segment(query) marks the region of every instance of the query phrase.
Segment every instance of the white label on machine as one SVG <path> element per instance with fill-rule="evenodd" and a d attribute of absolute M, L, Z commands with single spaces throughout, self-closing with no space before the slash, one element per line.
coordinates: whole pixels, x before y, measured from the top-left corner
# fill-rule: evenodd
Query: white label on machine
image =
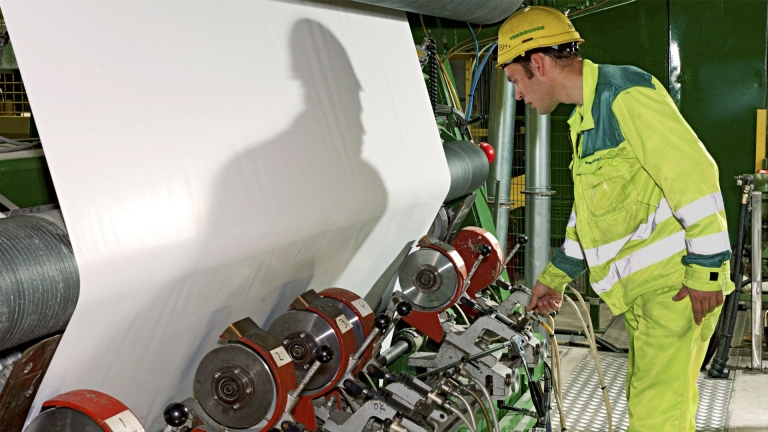
<path fill-rule="evenodd" d="M 104 422 L 112 432 L 145 432 L 145 430 L 134 414 L 129 409 L 122 412 L 104 421 Z"/>
<path fill-rule="evenodd" d="M 347 332 L 347 331 L 351 330 L 351 325 L 344 315 L 339 315 L 339 316 L 335 318 L 335 320 L 342 334 Z"/>
<path fill-rule="evenodd" d="M 291 362 L 291 359 L 287 353 L 287 351 L 281 346 L 270 351 L 270 353 L 277 364 L 279 368 L 288 363 Z"/>
<path fill-rule="evenodd" d="M 362 298 L 359 299 L 352 302 L 352 303 L 357 309 L 361 314 L 364 317 L 369 315 L 374 312 L 372 310 L 366 301 Z"/>

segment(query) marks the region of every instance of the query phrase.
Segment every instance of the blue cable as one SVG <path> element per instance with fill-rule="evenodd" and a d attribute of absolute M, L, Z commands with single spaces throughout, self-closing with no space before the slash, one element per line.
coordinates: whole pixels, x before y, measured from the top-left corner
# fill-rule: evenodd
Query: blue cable
<path fill-rule="evenodd" d="M 487 53 L 479 67 L 479 71 L 474 76 L 470 90 L 465 119 L 467 121 L 469 121 L 471 115 L 473 102 L 474 98 L 474 94 L 482 72 L 486 64 L 497 44 L 495 43 L 490 46 Z"/>

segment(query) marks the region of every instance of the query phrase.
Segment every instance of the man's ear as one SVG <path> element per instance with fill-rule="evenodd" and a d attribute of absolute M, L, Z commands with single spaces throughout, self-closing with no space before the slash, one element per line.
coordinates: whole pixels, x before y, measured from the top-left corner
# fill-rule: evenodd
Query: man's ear
<path fill-rule="evenodd" d="M 539 78 L 547 76 L 548 72 L 546 61 L 546 56 L 541 53 L 535 53 L 531 55 L 531 69 L 535 76 L 538 76 Z"/>

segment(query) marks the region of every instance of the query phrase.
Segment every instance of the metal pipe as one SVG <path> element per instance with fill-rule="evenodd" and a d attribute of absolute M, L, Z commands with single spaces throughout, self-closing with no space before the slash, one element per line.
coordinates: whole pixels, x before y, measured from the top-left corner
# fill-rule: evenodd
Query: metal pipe
<path fill-rule="evenodd" d="M 486 426 L 489 432 L 494 432 L 492 426 L 492 422 L 489 411 L 486 407 L 485 404 L 476 393 L 467 387 L 463 387 L 462 390 L 468 394 L 477 402 L 481 409 L 486 422 Z M 493 411 L 493 406 L 488 407 Z M 496 415 L 495 410 L 492 415 Z M 501 431 L 494 431 L 499 432 Z"/>
<path fill-rule="evenodd" d="M 448 409 L 455 415 L 466 425 L 470 432 L 476 432 L 474 425 L 470 424 L 470 423 L 466 417 L 456 408 L 449 404 L 444 405 Z"/>
<path fill-rule="evenodd" d="M 440 1 L 428 0 L 356 0 L 357 2 L 421 14 L 480 24 L 491 24 L 505 19 L 519 8 L 524 0 L 444 0 Z"/>
<path fill-rule="evenodd" d="M 495 70 L 494 80 L 492 82 L 491 94 L 493 98 L 491 103 L 489 129 L 489 143 L 494 147 L 496 156 L 491 165 L 488 180 L 486 184 L 488 196 L 495 196 L 494 208 L 498 210 L 494 211 L 496 235 L 502 250 L 506 254 L 510 205 L 510 197 L 516 109 L 515 86 L 508 80 L 503 70 Z"/>
<path fill-rule="evenodd" d="M 477 422 L 475 418 L 473 410 L 471 406 L 467 400 L 457 392 L 451 392 L 450 395 L 457 398 L 464 406 L 468 415 L 470 421 L 477 429 Z"/>
<path fill-rule="evenodd" d="M 488 391 L 483 384 L 476 378 L 472 374 L 467 373 L 467 378 L 473 382 L 480 390 L 483 395 L 487 401 L 492 411 L 493 409 L 493 401 Z M 501 432 L 501 428 L 499 426 L 498 420 L 494 412 L 492 416 L 494 430 L 497 432 Z M 487 426 L 490 428 L 490 425 Z"/>
<path fill-rule="evenodd" d="M 531 288 L 550 259 L 551 239 L 551 174 L 550 148 L 551 130 L 551 115 L 539 115 L 536 110 L 526 106 L 526 188 L 524 192 L 526 196 L 525 220 L 526 234 L 530 240 L 526 245 L 525 268 L 525 285 Z"/>
<path fill-rule="evenodd" d="M 751 240 L 752 286 L 752 369 L 758 371 L 762 371 L 762 352 L 763 334 L 762 309 L 762 259 L 761 255 L 762 249 L 762 192 L 758 191 L 753 191 L 751 195 L 752 213 L 752 236 Z"/>
<path fill-rule="evenodd" d="M 402 355 L 406 353 L 410 350 L 410 346 L 408 342 L 404 340 L 400 340 L 389 348 L 382 352 L 377 358 L 381 364 L 382 359 L 384 362 L 383 366 L 387 366 L 394 362 L 398 358 Z"/>

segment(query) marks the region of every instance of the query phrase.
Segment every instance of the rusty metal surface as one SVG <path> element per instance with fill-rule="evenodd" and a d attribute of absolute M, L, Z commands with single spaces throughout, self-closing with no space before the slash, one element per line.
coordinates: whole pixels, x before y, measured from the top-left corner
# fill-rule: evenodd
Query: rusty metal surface
<path fill-rule="evenodd" d="M 3 432 L 21 432 L 36 394 L 61 339 L 61 335 L 56 335 L 40 342 L 25 350 L 13 369 L 5 386 L 0 394 L 0 423 L 3 427 Z"/>

